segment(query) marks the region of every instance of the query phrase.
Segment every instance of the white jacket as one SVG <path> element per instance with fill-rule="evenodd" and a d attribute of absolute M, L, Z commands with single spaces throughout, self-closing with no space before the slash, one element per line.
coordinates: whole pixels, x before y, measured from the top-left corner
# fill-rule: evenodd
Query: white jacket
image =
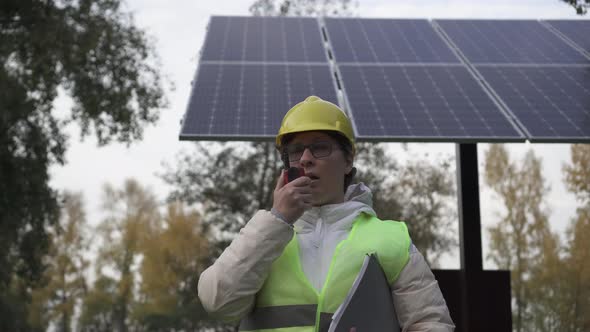
<path fill-rule="evenodd" d="M 280 255 L 293 236 L 293 230 L 291 226 L 274 217 L 270 212 L 262 210 L 257 212 L 212 266 L 201 274 L 198 286 L 198 295 L 204 307 L 212 316 L 226 321 L 237 322 L 251 311 L 255 302 L 255 295 L 261 288 L 268 274 L 271 265 Z M 343 203 L 326 205 L 310 209 L 294 224 L 300 249 L 300 256 L 304 273 L 316 290 L 321 291 L 336 245 L 347 237 L 353 222 L 360 213 L 364 212 L 375 215 L 372 205 L 372 193 L 363 183 L 349 186 Z M 391 287 L 397 315 L 403 331 L 454 331 L 454 326 L 438 284 L 421 254 L 411 244 L 409 261 Z"/>

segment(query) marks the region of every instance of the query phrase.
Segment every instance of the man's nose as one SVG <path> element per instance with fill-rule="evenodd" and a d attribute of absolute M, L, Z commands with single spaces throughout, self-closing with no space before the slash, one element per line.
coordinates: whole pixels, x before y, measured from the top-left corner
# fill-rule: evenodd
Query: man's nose
<path fill-rule="evenodd" d="M 315 158 L 314 157 L 309 148 L 305 148 L 305 149 L 300 159 L 300 163 L 302 167 L 306 167 L 312 165 Z"/>

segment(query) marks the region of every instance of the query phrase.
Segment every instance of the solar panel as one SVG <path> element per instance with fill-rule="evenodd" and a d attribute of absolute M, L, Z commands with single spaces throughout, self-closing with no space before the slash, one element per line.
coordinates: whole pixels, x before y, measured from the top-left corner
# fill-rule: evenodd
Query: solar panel
<path fill-rule="evenodd" d="M 590 52 L 590 21 L 586 20 L 551 20 L 547 22 L 552 26 L 587 52 Z"/>
<path fill-rule="evenodd" d="M 452 66 L 379 66 L 341 65 L 340 70 L 351 113 L 360 139 L 441 140 L 483 140 L 487 141 L 502 140 L 522 140 L 522 136 L 507 119 L 492 100 L 464 67 L 460 65 Z"/>
<path fill-rule="evenodd" d="M 477 66 L 478 70 L 524 126 L 528 132 L 531 140 L 542 141 L 561 141 L 565 142 L 578 141 L 590 141 L 590 66 L 567 66 L 562 67 L 546 66 L 517 67 L 511 66 Z"/>
<path fill-rule="evenodd" d="M 402 20 L 376 19 L 326 18 L 325 23 L 331 45 L 337 62 L 380 63 L 401 63 L 405 62 L 422 63 L 458 63 L 458 59 L 431 26 L 427 20 Z"/>
<path fill-rule="evenodd" d="M 220 137 L 231 138 L 269 138 L 275 135 L 286 111 L 296 103 L 313 94 L 335 103 L 338 103 L 330 71 L 328 65 L 254 64 L 212 64 L 202 63 L 199 68 L 198 76 L 194 85 L 180 135 L 180 139 L 216 139 Z"/>
<path fill-rule="evenodd" d="M 275 135 L 286 110 L 313 94 L 338 104 L 338 94 L 342 96 L 359 140 L 446 141 L 523 141 L 589 142 L 590 137 L 590 64 L 587 57 L 590 46 L 589 21 L 475 20 L 423 20 L 256 17 L 218 17 L 212 17 L 180 135 L 182 139 L 270 139 Z M 448 45 L 457 48 L 465 57 L 458 58 Z M 329 42 L 323 43 L 322 24 Z M 338 73 L 340 81 L 335 83 L 334 71 Z M 326 57 L 331 50 L 333 58 Z"/>
<path fill-rule="evenodd" d="M 585 64 L 589 61 L 579 52 L 568 45 L 561 39 L 537 21 L 507 20 L 435 20 L 468 59 L 471 63 L 508 63 L 515 64 L 519 63 L 528 64 Z"/>
<path fill-rule="evenodd" d="M 201 61 L 244 61 L 267 62 L 327 62 L 326 56 L 317 20 L 312 18 L 259 17 L 231 17 L 213 16 L 210 22 L 206 39 L 202 52 Z"/>

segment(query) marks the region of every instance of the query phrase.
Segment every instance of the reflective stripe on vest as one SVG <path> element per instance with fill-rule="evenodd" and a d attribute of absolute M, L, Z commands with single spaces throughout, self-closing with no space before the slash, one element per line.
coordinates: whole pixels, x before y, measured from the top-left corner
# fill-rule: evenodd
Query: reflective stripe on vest
<path fill-rule="evenodd" d="M 285 306 L 263 307 L 255 308 L 246 318 L 242 320 L 239 327 L 240 331 L 245 331 L 263 329 L 278 329 L 292 327 L 314 326 L 316 319 L 317 305 L 289 305 Z M 320 331 L 328 331 L 329 326 L 333 313 L 320 313 Z"/>
<path fill-rule="evenodd" d="M 257 294 L 255 308 L 241 323 L 239 331 L 295 332 L 327 331 L 333 314 L 343 301 L 359 271 L 366 253 L 376 253 L 390 284 L 394 282 L 409 259 L 410 240 L 406 225 L 400 222 L 382 221 L 371 215 L 361 214 L 355 221 L 348 237 L 336 246 L 324 284 L 320 293 L 313 287 L 303 272 L 299 256 L 299 247 L 296 235 L 288 244 L 279 258 L 273 262 L 270 272 L 262 288 Z"/>

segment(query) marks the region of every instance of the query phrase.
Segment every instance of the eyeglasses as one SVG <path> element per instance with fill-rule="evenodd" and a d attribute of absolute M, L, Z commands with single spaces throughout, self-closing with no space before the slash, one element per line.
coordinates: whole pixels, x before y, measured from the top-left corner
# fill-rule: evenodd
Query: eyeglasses
<path fill-rule="evenodd" d="M 319 141 L 307 145 L 301 144 L 290 144 L 286 146 L 283 150 L 282 154 L 287 154 L 290 162 L 299 161 L 304 153 L 305 149 L 309 149 L 314 158 L 318 159 L 328 157 L 332 151 L 333 143 L 326 141 Z"/>

